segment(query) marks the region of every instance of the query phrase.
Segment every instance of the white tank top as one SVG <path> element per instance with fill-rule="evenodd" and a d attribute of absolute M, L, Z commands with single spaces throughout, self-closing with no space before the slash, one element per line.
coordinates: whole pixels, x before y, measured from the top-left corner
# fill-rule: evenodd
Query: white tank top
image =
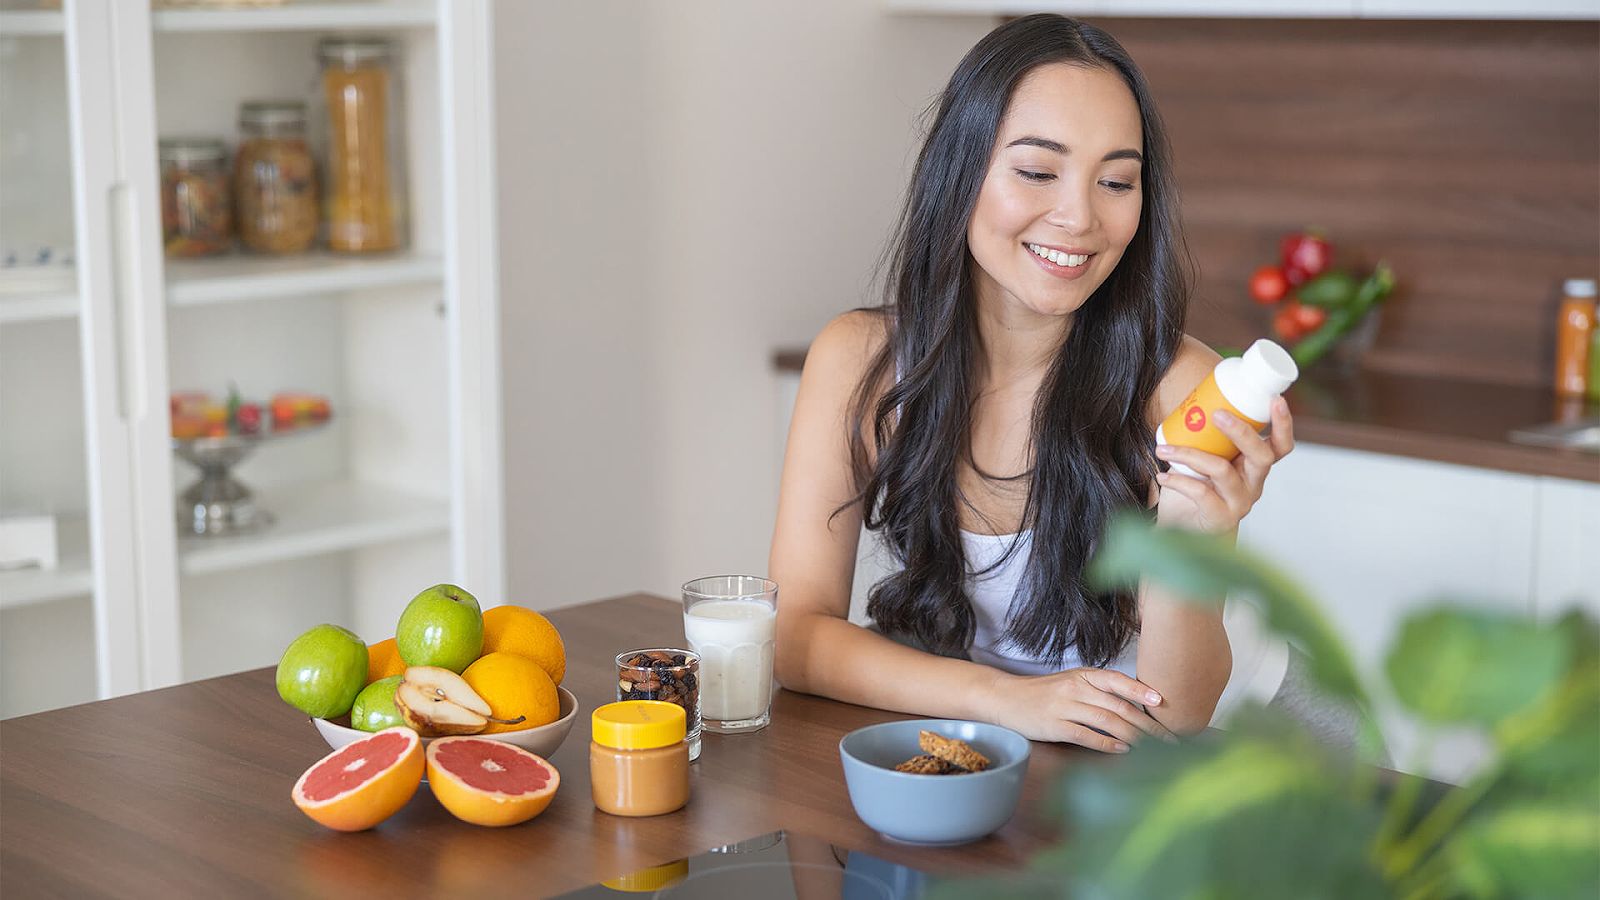
<path fill-rule="evenodd" d="M 1009 535 L 989 535 L 961 530 L 967 569 L 965 587 L 974 611 L 976 626 L 969 652 L 970 659 L 1014 674 L 1042 675 L 1084 666 L 1075 648 L 1069 648 L 1060 663 L 1035 658 L 1012 645 L 1005 637 L 1009 615 L 1031 555 L 1032 529 Z M 1231 676 L 1214 713 L 1212 724 L 1219 724 L 1248 699 L 1264 704 L 1275 695 L 1287 669 L 1287 643 L 1280 637 L 1265 630 L 1261 614 L 1251 602 L 1239 602 L 1230 597 L 1224 608 L 1224 627 L 1229 637 L 1233 662 Z M 1135 678 L 1138 640 L 1136 635 L 1120 655 L 1107 666 Z M 984 572 L 1004 556 L 1013 541 L 1018 541 L 1016 552 L 991 571 Z M 903 371 L 897 360 L 896 382 Z M 887 559 L 891 557 L 877 544 Z"/>
<path fill-rule="evenodd" d="M 1005 636 L 1012 606 L 1017 597 L 1031 554 L 1032 530 L 1010 535 L 987 535 L 962 530 L 961 534 L 968 570 L 965 587 L 973 609 L 976 626 L 969 654 L 973 660 L 1014 674 L 1033 675 L 1048 674 L 1085 665 L 1074 648 L 1069 648 L 1061 663 L 1031 656 L 1010 643 Z M 1137 643 L 1136 637 L 1108 667 L 1132 676 L 1136 659 Z M 1017 543 L 1016 551 L 1001 562 L 1013 542 Z M 991 571 L 983 571 L 998 562 L 998 566 Z"/>

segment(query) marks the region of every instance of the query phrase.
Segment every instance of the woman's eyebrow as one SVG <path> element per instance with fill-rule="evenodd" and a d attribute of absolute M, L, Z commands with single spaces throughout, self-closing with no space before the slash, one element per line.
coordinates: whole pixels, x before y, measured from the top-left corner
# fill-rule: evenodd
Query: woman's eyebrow
<path fill-rule="evenodd" d="M 1027 135 L 1016 139 L 1007 144 L 1007 148 L 1018 146 L 1033 146 L 1064 155 L 1069 152 L 1069 148 L 1065 145 L 1050 139 L 1034 135 Z M 1132 159 L 1142 164 L 1144 156 L 1137 150 L 1129 147 L 1109 152 L 1104 156 L 1102 161 L 1109 161 L 1121 159 Z"/>

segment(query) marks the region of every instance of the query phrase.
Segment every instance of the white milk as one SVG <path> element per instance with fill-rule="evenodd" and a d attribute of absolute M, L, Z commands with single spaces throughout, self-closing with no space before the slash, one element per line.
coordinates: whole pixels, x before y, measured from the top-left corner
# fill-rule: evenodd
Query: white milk
<path fill-rule="evenodd" d="M 691 647 L 701 658 L 699 684 L 702 718 L 722 722 L 756 719 L 767 712 L 772 690 L 775 626 L 775 609 L 763 602 L 733 599 L 700 602 L 686 610 L 684 621 L 686 636 Z"/>

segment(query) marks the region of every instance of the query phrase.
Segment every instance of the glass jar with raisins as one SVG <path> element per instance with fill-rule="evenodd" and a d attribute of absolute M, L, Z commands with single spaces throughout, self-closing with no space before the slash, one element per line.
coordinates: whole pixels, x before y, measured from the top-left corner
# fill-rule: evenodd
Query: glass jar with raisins
<path fill-rule="evenodd" d="M 699 680 L 700 657 L 691 650 L 671 648 L 646 648 L 618 653 L 615 659 L 618 671 L 617 701 L 654 700 L 675 703 L 683 708 L 686 718 L 686 729 L 691 761 L 698 759 L 701 747 L 701 726 Z"/>

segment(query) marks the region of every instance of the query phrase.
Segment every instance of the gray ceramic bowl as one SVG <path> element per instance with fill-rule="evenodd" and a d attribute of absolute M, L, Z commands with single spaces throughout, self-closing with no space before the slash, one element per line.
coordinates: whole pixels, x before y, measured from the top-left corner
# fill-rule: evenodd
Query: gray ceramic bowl
<path fill-rule="evenodd" d="M 1005 727 L 970 721 L 927 719 L 881 723 L 853 731 L 840 740 L 840 751 L 848 792 L 857 815 L 870 827 L 889 839 L 915 844 L 950 845 L 974 841 L 1002 827 L 1014 813 L 1020 795 L 1031 749 L 1028 739 Z M 917 734 L 923 729 L 965 741 L 991 761 L 991 769 L 976 773 L 955 775 L 919 775 L 894 771 L 894 766 L 921 753 Z"/>

